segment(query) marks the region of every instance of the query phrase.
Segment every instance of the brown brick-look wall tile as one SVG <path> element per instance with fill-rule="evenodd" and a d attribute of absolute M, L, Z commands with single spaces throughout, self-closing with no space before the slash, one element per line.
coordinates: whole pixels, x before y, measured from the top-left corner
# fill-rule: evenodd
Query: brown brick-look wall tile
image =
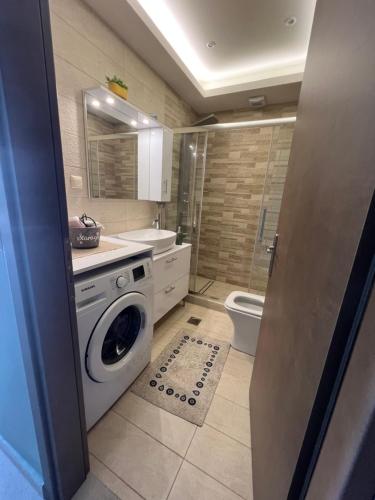
<path fill-rule="evenodd" d="M 287 167 L 287 163 L 294 125 L 285 125 L 278 127 L 270 127 L 242 129 L 234 129 L 209 133 L 201 224 L 198 267 L 198 274 L 213 279 L 256 290 L 260 293 L 264 293 L 267 285 L 267 274 L 269 258 L 265 251 L 266 244 L 270 244 L 276 227 Z M 261 244 L 256 242 L 263 194 L 263 189 L 268 210 L 264 232 L 264 239 Z M 239 116 L 233 113 L 224 121 L 234 121 Z M 243 112 L 240 120 L 248 119 Z M 293 112 L 292 106 L 286 112 Z M 268 159 L 270 163 L 267 173 Z"/>

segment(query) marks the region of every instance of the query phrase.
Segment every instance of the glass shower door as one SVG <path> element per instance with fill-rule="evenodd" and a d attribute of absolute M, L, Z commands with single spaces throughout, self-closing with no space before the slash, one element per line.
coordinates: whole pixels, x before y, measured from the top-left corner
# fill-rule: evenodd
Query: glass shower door
<path fill-rule="evenodd" d="M 273 132 L 269 156 L 269 161 L 264 186 L 262 201 L 259 218 L 258 231 L 251 266 L 249 285 L 249 292 L 265 294 L 268 282 L 270 265 L 272 256 L 272 247 L 276 234 L 282 199 L 285 183 L 289 157 L 294 128 L 294 123 L 274 127 Z"/>
<path fill-rule="evenodd" d="M 176 229 L 180 225 L 184 234 L 184 241 L 192 244 L 192 248 L 190 272 L 190 291 L 197 292 L 199 288 L 199 284 L 197 279 L 198 254 L 200 230 L 200 224 L 203 196 L 203 189 L 206 159 L 207 139 L 208 132 L 204 131 L 199 132 L 179 133 L 174 133 L 174 156 L 179 165 L 178 172 L 178 187 Z"/>

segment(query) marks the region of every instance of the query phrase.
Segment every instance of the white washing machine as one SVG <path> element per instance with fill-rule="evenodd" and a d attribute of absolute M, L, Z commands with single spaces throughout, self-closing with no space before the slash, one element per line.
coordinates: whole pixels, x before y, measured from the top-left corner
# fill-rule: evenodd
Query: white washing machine
<path fill-rule="evenodd" d="M 119 264 L 105 267 L 79 275 L 76 279 L 75 287 L 76 305 L 83 385 L 87 429 L 91 428 L 97 421 L 113 404 L 129 386 L 150 361 L 153 330 L 152 311 L 153 296 L 152 275 L 152 262 L 150 258 L 132 258 Z"/>

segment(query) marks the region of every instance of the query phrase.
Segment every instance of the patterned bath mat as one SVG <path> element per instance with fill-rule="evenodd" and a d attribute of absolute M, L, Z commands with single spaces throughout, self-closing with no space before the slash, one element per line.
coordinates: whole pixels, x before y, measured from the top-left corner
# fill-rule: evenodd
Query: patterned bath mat
<path fill-rule="evenodd" d="M 206 415 L 208 411 L 222 372 L 230 347 L 229 343 L 195 334 L 189 331 L 181 330 L 154 361 L 146 368 L 132 386 L 132 392 L 152 403 L 176 415 L 202 427 Z"/>

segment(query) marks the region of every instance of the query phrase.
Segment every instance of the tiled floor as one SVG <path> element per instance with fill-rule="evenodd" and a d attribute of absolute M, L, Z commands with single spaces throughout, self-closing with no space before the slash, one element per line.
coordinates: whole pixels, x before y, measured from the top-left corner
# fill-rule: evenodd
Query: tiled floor
<path fill-rule="evenodd" d="M 249 291 L 248 289 L 240 286 L 215 280 L 210 280 L 207 278 L 200 276 L 196 276 L 195 287 L 195 292 L 200 294 L 206 297 L 216 300 L 220 302 L 224 302 L 228 295 L 233 291 Z M 192 278 L 190 283 L 194 283 L 194 279 Z"/>
<path fill-rule="evenodd" d="M 190 500 L 231 500 L 252 499 L 251 454 L 249 411 L 249 387 L 254 359 L 231 348 L 212 403 L 203 427 L 199 427 L 157 407 L 128 391 L 88 434 L 92 473 L 98 478 L 121 499 Z M 230 340 L 233 331 L 231 322 L 225 313 L 186 303 L 185 307 L 179 306 L 165 319 L 160 322 L 155 330 L 152 356 L 153 360 L 181 328 L 188 329 L 223 340 Z M 185 322 L 192 315 L 203 319 L 197 327 Z"/>

